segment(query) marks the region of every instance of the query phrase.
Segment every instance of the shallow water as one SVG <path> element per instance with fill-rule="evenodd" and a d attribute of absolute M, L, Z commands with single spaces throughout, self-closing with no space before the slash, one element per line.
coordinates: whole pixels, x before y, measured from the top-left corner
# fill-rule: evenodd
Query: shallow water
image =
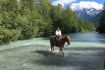
<path fill-rule="evenodd" d="M 63 58 L 62 55 L 57 52 L 58 50 L 56 47 L 55 50 L 53 53 L 51 53 L 50 50 L 49 38 L 36 38 L 28 40 L 24 40 L 12 42 L 10 44 L 0 45 L 0 70 L 104 70 L 104 66 L 105 52 L 105 36 L 104 34 L 92 33 L 72 33 L 74 34 L 70 34 L 71 38 L 71 45 L 65 48 L 64 49 L 65 56 Z M 86 48 L 83 48 L 84 47 Z"/>
<path fill-rule="evenodd" d="M 90 32 L 86 33 L 72 33 L 70 34 L 71 38 L 71 43 L 69 47 L 105 47 L 105 34 L 101 34 L 94 32 Z M 11 44 L 0 45 L 0 50 L 3 49 L 8 48 L 12 48 L 21 46 L 32 45 L 41 45 L 50 46 L 49 39 L 50 38 L 35 38 L 33 39 L 25 40 L 21 40 L 13 42 L 9 43 Z"/>
<path fill-rule="evenodd" d="M 87 32 L 85 33 L 74 33 L 70 34 L 73 42 L 92 42 L 105 43 L 105 34 L 100 34 L 96 32 Z"/>
<path fill-rule="evenodd" d="M 84 33 L 72 33 L 70 34 L 71 38 L 71 44 L 72 42 L 71 46 L 75 47 L 75 46 L 88 47 L 86 46 L 91 47 L 105 47 L 105 34 L 100 34 L 96 32 L 88 32 Z"/>

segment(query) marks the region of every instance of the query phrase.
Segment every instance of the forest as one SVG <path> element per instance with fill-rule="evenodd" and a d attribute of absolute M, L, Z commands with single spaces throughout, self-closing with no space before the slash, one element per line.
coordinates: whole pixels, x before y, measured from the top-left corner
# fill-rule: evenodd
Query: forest
<path fill-rule="evenodd" d="M 96 28 L 96 32 L 97 31 L 100 33 L 105 33 L 105 4 L 104 2 L 103 9 L 103 16 L 102 14 L 101 18 L 99 26 Z"/>
<path fill-rule="evenodd" d="M 82 32 L 88 32 L 95 31 L 96 29 L 101 33 L 105 32 L 105 11 L 104 12 L 100 22 L 100 24 L 98 28 L 97 29 L 93 23 L 86 20 L 81 19 L 69 6 L 65 9 L 64 10 L 60 4 L 59 4 L 56 6 L 54 6 L 52 5 L 50 0 L 0 0 L 0 43 L 4 43 L 13 41 L 18 40 L 29 39 L 39 37 L 46 37 L 50 36 L 50 33 L 59 26 L 62 31 L 63 34 L 69 33 Z M 105 5 L 104 8 L 105 9 Z"/>

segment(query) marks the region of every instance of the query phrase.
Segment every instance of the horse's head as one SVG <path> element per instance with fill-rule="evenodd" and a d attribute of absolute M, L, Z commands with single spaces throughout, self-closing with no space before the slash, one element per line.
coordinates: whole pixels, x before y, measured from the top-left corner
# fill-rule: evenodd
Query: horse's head
<path fill-rule="evenodd" d="M 69 46 L 70 44 L 70 38 L 69 34 L 66 34 L 66 41 L 68 44 Z"/>

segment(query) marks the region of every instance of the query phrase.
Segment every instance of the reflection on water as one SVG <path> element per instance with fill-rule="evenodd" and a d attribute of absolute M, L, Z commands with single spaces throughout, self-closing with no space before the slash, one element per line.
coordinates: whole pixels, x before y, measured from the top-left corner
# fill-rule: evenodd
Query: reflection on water
<path fill-rule="evenodd" d="M 75 42 L 98 42 L 105 43 L 105 34 L 101 34 L 94 32 L 87 32 L 85 33 L 73 33 L 69 34 L 71 35 L 71 37 L 72 40 L 70 41 Z"/>

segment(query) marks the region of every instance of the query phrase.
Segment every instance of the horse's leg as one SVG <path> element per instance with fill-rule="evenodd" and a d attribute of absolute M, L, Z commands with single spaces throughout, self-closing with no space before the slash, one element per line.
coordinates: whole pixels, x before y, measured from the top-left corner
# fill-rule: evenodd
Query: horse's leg
<path fill-rule="evenodd" d="M 62 54 L 64 57 L 64 53 L 62 49 Z"/>
<path fill-rule="evenodd" d="M 52 48 L 53 50 L 53 44 L 51 40 L 50 38 L 50 40 L 51 52 L 53 52 Z"/>
<path fill-rule="evenodd" d="M 54 51 L 54 45 L 52 50 Z"/>
<path fill-rule="evenodd" d="M 51 51 L 52 53 L 54 50 L 54 39 L 50 39 Z"/>
<path fill-rule="evenodd" d="M 54 50 L 54 45 L 51 45 L 51 52 L 55 51 Z"/>
<path fill-rule="evenodd" d="M 53 47 L 51 44 L 51 52 L 53 52 L 53 49 L 52 51 Z"/>
<path fill-rule="evenodd" d="M 61 53 L 61 47 L 59 50 L 59 53 Z"/>
<path fill-rule="evenodd" d="M 64 52 L 63 51 L 61 46 L 59 52 L 61 51 L 63 56 L 64 56 Z"/>

